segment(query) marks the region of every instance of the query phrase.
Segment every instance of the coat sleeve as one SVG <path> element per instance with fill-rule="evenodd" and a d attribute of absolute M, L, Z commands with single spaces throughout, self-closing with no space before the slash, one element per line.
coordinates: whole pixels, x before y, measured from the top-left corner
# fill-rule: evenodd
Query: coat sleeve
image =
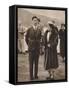
<path fill-rule="evenodd" d="M 59 31 L 59 37 L 61 40 L 62 35 L 61 28 Z"/>
<path fill-rule="evenodd" d="M 47 30 L 44 35 L 43 41 L 44 43 L 45 49 L 47 46 L 47 37 L 46 39 L 47 35 Z"/>
<path fill-rule="evenodd" d="M 29 35 L 29 28 L 27 31 L 25 40 L 28 46 L 28 43 L 29 39 L 28 41 Z"/>

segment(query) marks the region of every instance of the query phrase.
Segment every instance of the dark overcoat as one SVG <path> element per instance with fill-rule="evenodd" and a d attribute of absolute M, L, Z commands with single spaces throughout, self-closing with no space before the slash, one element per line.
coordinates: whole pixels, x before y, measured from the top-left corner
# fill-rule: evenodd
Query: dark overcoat
<path fill-rule="evenodd" d="M 55 67 L 55 70 L 58 66 L 58 61 L 57 54 L 57 50 L 58 38 L 58 34 L 56 30 L 52 30 L 51 33 L 49 40 L 49 42 L 47 42 L 47 39 L 48 29 L 45 33 L 44 39 L 45 43 L 45 57 L 44 66 L 46 70 L 50 69 L 54 69 Z M 48 44 L 50 44 L 50 47 L 48 47 Z"/>

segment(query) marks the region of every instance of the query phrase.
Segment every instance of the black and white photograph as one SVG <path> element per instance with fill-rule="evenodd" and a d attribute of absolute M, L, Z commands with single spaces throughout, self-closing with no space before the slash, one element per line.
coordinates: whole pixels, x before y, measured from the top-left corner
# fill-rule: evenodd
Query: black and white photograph
<path fill-rule="evenodd" d="M 68 49 L 69 43 L 69 22 L 69 17 L 68 19 L 69 13 L 69 1 L 63 0 L 1 0 L 0 5 L 0 12 L 1 10 L 0 17 L 0 90 L 28 90 L 52 90 L 50 89 L 57 90 L 69 90 L 69 66 L 69 47 Z"/>
<path fill-rule="evenodd" d="M 67 58 L 65 54 L 66 48 L 66 40 L 65 36 L 67 31 L 66 24 L 66 17 L 65 10 L 57 9 L 50 9 L 28 8 L 24 8 L 20 7 L 22 8 L 17 8 L 17 27 L 18 31 L 17 46 L 18 57 L 17 69 L 17 82 L 21 82 L 36 81 L 55 81 L 66 80 L 66 67 Z"/>

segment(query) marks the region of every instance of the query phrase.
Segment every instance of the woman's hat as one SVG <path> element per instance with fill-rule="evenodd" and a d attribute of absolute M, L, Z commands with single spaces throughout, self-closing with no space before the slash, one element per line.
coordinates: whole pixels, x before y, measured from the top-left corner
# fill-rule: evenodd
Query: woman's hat
<path fill-rule="evenodd" d="M 48 22 L 49 25 L 53 25 L 53 22 L 52 21 L 48 21 Z"/>

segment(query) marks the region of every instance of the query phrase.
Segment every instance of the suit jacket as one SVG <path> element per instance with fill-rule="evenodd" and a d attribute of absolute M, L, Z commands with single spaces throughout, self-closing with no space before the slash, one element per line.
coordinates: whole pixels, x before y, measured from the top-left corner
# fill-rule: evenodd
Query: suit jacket
<path fill-rule="evenodd" d="M 26 42 L 28 46 L 29 51 L 38 50 L 40 49 L 40 45 L 41 33 L 41 27 L 39 25 L 35 31 L 33 26 L 31 26 L 27 31 L 26 38 Z"/>

